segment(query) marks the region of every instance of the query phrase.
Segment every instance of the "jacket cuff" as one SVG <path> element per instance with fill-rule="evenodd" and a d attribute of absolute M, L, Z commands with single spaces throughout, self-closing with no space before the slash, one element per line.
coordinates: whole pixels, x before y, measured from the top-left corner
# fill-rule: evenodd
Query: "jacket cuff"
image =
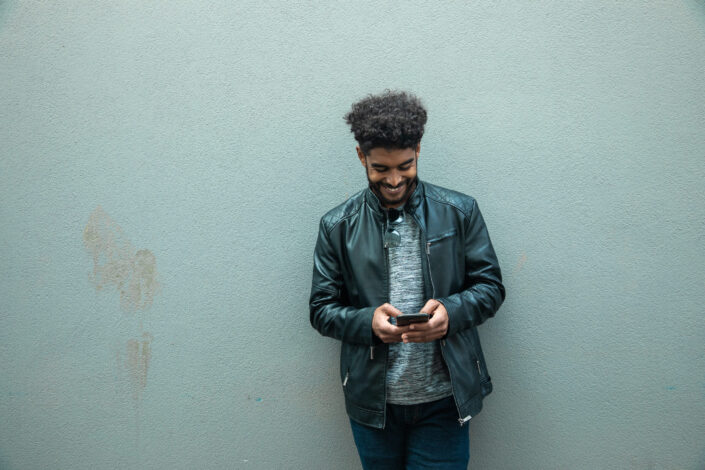
<path fill-rule="evenodd" d="M 357 315 L 359 318 L 358 329 L 360 341 L 364 344 L 373 345 L 379 344 L 381 342 L 372 331 L 372 321 L 375 309 L 374 307 L 368 307 L 360 310 Z"/>
<path fill-rule="evenodd" d="M 453 298 L 455 296 L 448 296 L 450 297 L 439 298 L 435 299 L 439 302 L 444 305 L 448 315 L 448 328 L 445 337 L 451 336 L 455 334 L 459 331 L 472 325 L 463 325 L 461 310 L 461 305 L 458 300 Z"/>

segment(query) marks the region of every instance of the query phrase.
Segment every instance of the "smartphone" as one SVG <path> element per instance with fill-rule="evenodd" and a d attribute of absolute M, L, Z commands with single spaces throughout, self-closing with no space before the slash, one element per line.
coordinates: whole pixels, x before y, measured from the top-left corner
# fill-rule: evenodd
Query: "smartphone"
<path fill-rule="evenodd" d="M 403 314 L 396 317 L 396 326 L 404 326 L 408 325 L 412 323 L 418 323 L 427 322 L 429 319 L 429 315 L 425 313 L 418 313 L 414 314 Z"/>

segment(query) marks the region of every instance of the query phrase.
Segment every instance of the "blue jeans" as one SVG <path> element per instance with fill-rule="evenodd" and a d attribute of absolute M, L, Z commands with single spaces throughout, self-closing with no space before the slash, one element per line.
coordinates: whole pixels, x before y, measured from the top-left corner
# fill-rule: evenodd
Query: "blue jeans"
<path fill-rule="evenodd" d="M 362 465 L 364 470 L 409 469 L 459 469 L 466 470 L 469 459 L 469 425 L 459 425 L 457 410 L 452 396 L 437 401 L 415 405 L 397 405 L 387 404 L 385 429 L 379 429 L 366 426 L 351 420 L 351 427 Z"/>

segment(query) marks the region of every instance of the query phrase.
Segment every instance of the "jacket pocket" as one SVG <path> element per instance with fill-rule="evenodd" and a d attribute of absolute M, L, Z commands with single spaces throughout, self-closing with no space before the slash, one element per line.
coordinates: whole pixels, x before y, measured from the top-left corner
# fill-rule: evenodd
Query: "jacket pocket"
<path fill-rule="evenodd" d="M 341 353 L 340 382 L 347 402 L 352 403 L 359 407 L 371 410 L 384 410 L 386 354 L 381 354 L 371 361 L 369 357 L 369 347 L 363 345 L 351 344 L 343 342 Z"/>
<path fill-rule="evenodd" d="M 450 230 L 440 234 L 434 235 L 428 238 L 427 241 L 428 244 L 433 244 L 438 242 L 447 238 L 453 237 L 457 234 L 457 230 L 454 228 Z"/>
<path fill-rule="evenodd" d="M 461 241 L 456 229 L 452 229 L 448 231 L 430 236 L 426 241 L 425 251 L 427 256 L 432 288 L 434 297 L 444 297 L 462 290 L 465 277 L 464 268 L 464 256 Z"/>

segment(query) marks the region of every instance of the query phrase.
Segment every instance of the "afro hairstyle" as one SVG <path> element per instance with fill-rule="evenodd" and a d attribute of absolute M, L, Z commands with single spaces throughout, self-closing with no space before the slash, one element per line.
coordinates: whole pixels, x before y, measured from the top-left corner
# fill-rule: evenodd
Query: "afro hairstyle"
<path fill-rule="evenodd" d="M 366 156 L 374 147 L 382 147 L 386 149 L 396 149 L 415 148 L 421 140 L 424 132 L 424 126 L 427 120 L 427 112 L 419 99 L 410 92 L 385 90 L 382 94 L 370 95 L 352 105 L 351 111 L 345 115 L 345 120 L 350 126 L 352 132 L 362 151 Z"/>

